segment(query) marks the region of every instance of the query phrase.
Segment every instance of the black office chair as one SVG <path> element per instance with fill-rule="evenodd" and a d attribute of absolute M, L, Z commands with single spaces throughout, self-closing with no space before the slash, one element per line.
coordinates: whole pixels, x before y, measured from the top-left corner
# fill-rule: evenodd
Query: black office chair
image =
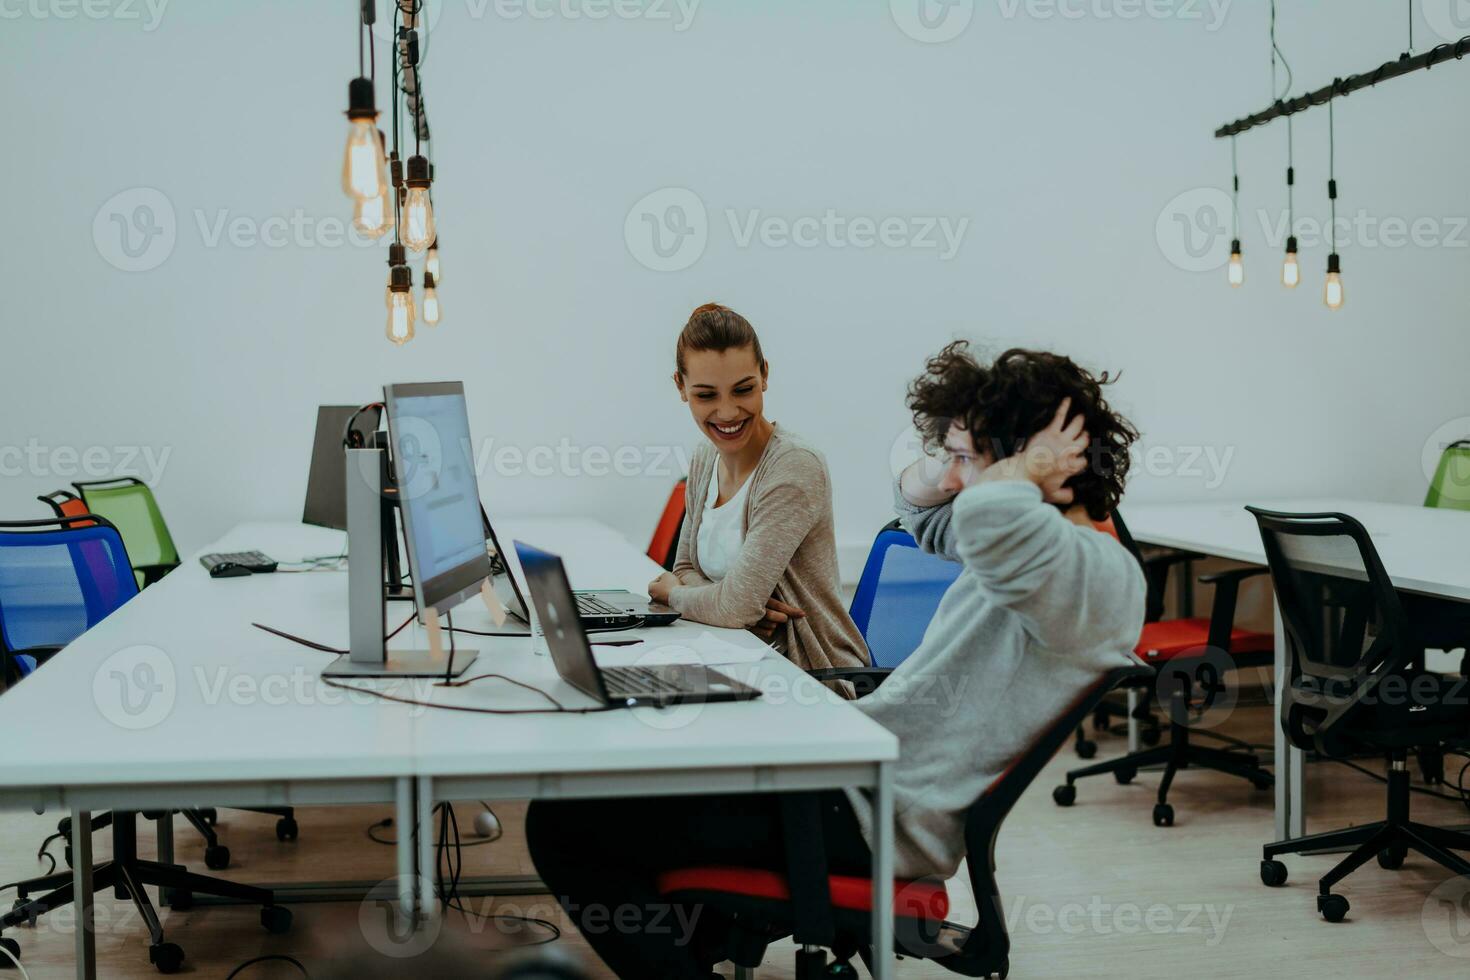
<path fill-rule="evenodd" d="M 1337 513 L 1288 514 L 1247 507 L 1259 523 L 1287 641 L 1287 668 L 1279 719 L 1292 745 L 1334 759 L 1365 751 L 1382 752 L 1388 764 L 1386 820 L 1264 845 L 1260 872 L 1263 883 L 1276 888 L 1288 879 L 1279 855 L 1352 846 L 1355 850 L 1319 881 L 1318 911 L 1330 922 L 1342 921 L 1350 907 L 1347 898 L 1332 893 L 1331 887 L 1374 857 L 1385 870 L 1401 867 L 1410 848 L 1457 875 L 1470 876 L 1470 863 L 1451 852 L 1470 849 L 1470 835 L 1410 821 L 1409 751 L 1434 748 L 1470 733 L 1470 707 L 1461 681 L 1422 670 L 1422 645 L 1363 525 L 1348 515 Z"/>
<path fill-rule="evenodd" d="M 849 961 L 858 954 L 871 966 L 871 879 L 828 874 L 815 795 L 790 794 L 782 798 L 789 868 L 785 874 L 758 868 L 702 867 L 674 869 L 659 877 L 659 891 L 672 901 L 711 908 L 732 918 L 734 925 L 723 947 L 710 953 L 713 962 L 723 957 L 751 970 L 759 966 L 770 941 L 791 934 L 798 944 L 796 980 L 858 976 Z M 895 937 L 898 954 L 930 960 L 949 971 L 968 977 L 1007 976 L 1010 942 L 995 875 L 995 843 L 1003 821 L 1026 788 L 1105 695 L 1120 683 L 1152 676 L 1152 669 L 1139 665 L 1112 670 L 1074 701 L 969 808 L 965 823 L 967 862 L 980 917 L 973 928 L 947 922 L 948 900 L 942 880 L 895 881 Z M 868 688 L 879 686 L 887 671 L 874 670 Z M 823 947 L 834 950 L 837 961 L 828 967 Z"/>

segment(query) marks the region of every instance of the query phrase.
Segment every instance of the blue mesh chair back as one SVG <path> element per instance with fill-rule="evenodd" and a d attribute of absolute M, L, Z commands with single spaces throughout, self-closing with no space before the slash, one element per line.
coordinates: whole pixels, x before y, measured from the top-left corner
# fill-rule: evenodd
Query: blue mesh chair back
<path fill-rule="evenodd" d="M 875 667 L 895 668 L 918 647 L 945 592 L 963 570 L 963 565 L 920 550 L 915 540 L 895 522 L 881 529 L 873 543 L 853 599 L 850 614 L 866 640 Z"/>
<path fill-rule="evenodd" d="M 22 675 L 40 658 L 66 645 L 138 593 L 138 587 L 118 530 L 100 517 L 94 523 L 74 528 L 70 521 L 55 519 L 0 523 L 0 641 Z"/>

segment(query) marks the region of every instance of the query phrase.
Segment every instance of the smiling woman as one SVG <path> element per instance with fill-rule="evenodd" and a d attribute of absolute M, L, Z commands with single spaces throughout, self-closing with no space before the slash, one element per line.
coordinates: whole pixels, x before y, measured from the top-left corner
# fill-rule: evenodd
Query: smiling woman
<path fill-rule="evenodd" d="M 840 597 L 829 476 L 822 456 L 764 416 L 763 397 L 768 385 L 769 367 L 755 331 L 744 317 L 725 307 L 709 303 L 695 310 L 678 338 L 674 382 L 706 441 L 692 457 L 686 493 L 687 519 L 679 541 L 674 569 L 650 584 L 650 596 L 679 610 L 687 619 L 712 625 L 752 629 L 803 669 L 862 666 L 869 662 L 866 646 Z"/>

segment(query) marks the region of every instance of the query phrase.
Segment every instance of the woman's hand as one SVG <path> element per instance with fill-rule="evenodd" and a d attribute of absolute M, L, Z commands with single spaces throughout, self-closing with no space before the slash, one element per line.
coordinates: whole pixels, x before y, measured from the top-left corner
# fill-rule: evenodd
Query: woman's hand
<path fill-rule="evenodd" d="M 681 585 L 679 579 L 670 572 L 664 572 L 659 577 L 652 581 L 648 587 L 648 592 L 651 600 L 665 605 L 669 604 L 669 598 L 671 590 Z"/>
<path fill-rule="evenodd" d="M 1070 409 L 1070 397 L 1062 401 L 1048 427 L 1029 438 L 1016 454 L 989 467 L 982 473 L 980 480 L 1026 479 L 1040 487 L 1046 502 L 1059 505 L 1071 505 L 1075 493 L 1062 484 L 1086 468 L 1087 462 L 1084 454 L 1091 438 L 1084 428 L 1084 419 L 1080 413 L 1068 423 L 1067 416 Z"/>
<path fill-rule="evenodd" d="M 765 613 L 761 620 L 748 629 L 763 640 L 770 641 L 778 628 L 793 619 L 805 618 L 806 613 L 800 608 L 783 602 L 772 597 L 767 601 Z"/>

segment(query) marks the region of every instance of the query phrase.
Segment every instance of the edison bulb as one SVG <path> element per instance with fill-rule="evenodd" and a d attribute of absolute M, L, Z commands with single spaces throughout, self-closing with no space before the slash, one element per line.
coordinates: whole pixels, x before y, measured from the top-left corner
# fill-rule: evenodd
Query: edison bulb
<path fill-rule="evenodd" d="M 394 213 L 387 200 L 388 191 L 386 185 L 384 193 L 375 198 L 355 201 L 353 224 L 356 230 L 367 237 L 373 239 L 379 238 L 392 228 Z"/>
<path fill-rule="evenodd" d="M 1282 271 L 1282 284 L 1288 288 L 1296 288 L 1300 281 L 1300 270 L 1296 251 L 1287 252 Z"/>
<path fill-rule="evenodd" d="M 423 284 L 423 322 L 429 326 L 437 326 L 440 321 L 440 291 L 434 288 L 434 278 L 425 275 L 425 284 Z"/>
<path fill-rule="evenodd" d="M 437 242 L 437 237 L 429 247 L 426 257 L 425 268 L 425 274 L 432 276 L 436 285 L 442 283 L 439 253 Z"/>
<path fill-rule="evenodd" d="M 373 118 L 358 118 L 350 120 L 343 167 L 343 190 L 359 202 L 383 195 L 386 185 L 384 174 L 385 161 Z"/>
<path fill-rule="evenodd" d="M 1330 310 L 1339 310 L 1344 304 L 1344 290 L 1340 272 L 1329 272 L 1326 278 L 1324 288 L 1324 302 Z"/>
<path fill-rule="evenodd" d="M 403 209 L 403 241 L 412 251 L 422 252 L 435 240 L 434 217 L 427 187 L 409 187 Z"/>
<path fill-rule="evenodd" d="M 394 345 L 403 346 L 415 336 L 415 311 L 412 297 L 408 291 L 390 291 L 388 306 L 386 336 Z"/>
<path fill-rule="evenodd" d="M 1237 288 L 1243 285 L 1244 279 L 1244 272 L 1242 256 L 1238 250 L 1231 253 L 1228 270 L 1228 281 L 1231 286 Z"/>

